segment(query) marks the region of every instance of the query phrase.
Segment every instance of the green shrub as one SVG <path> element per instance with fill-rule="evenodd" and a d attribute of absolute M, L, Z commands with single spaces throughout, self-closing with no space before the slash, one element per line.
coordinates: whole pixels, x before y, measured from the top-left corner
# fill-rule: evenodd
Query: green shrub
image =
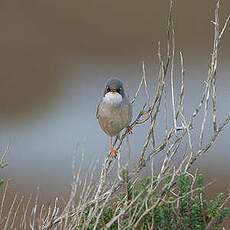
<path fill-rule="evenodd" d="M 215 200 L 210 200 L 208 201 L 204 199 L 205 194 L 204 179 L 203 175 L 198 175 L 196 179 L 196 183 L 192 183 L 192 178 L 187 174 L 182 174 L 178 176 L 177 182 L 173 188 L 173 193 L 166 194 L 163 199 L 159 201 L 157 197 L 157 192 L 149 192 L 149 187 L 154 185 L 156 178 L 147 177 L 136 182 L 132 187 L 127 170 L 123 170 L 123 192 L 120 192 L 118 198 L 111 204 L 104 208 L 101 215 L 96 229 L 102 229 L 114 216 L 118 215 L 121 209 L 118 207 L 130 206 L 125 213 L 119 219 L 122 229 L 134 229 L 134 225 L 136 225 L 135 229 L 144 229 L 169 230 L 173 229 L 184 230 L 190 229 L 199 230 L 205 229 L 210 224 L 211 229 L 218 229 L 218 227 L 229 212 L 229 207 L 224 207 L 223 203 L 225 202 L 224 194 L 220 193 Z M 94 229 L 96 218 L 94 218 L 88 226 L 87 229 Z M 84 214 L 82 218 L 82 224 L 88 219 L 89 209 Z M 169 174 L 165 179 L 163 186 L 170 183 L 171 178 Z M 109 229 L 118 229 L 118 221 L 115 221 Z M 133 201 L 139 194 L 139 198 L 134 202 Z M 130 221 L 131 217 L 133 225 L 130 225 Z"/>

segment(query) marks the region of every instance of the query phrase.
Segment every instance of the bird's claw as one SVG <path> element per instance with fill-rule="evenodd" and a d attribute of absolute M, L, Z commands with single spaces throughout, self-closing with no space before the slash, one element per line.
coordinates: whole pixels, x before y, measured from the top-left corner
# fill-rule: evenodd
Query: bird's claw
<path fill-rule="evenodd" d="M 125 131 L 129 134 L 132 134 L 132 128 L 133 127 L 129 126 L 127 127 L 127 131 Z"/>
<path fill-rule="evenodd" d="M 112 147 L 111 147 L 110 151 L 110 155 L 114 158 L 117 159 L 117 150 Z"/>

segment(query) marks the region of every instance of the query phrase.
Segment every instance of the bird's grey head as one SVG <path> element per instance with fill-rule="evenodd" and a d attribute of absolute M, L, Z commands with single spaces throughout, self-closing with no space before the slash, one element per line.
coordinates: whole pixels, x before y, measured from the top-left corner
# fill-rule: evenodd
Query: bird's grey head
<path fill-rule="evenodd" d="M 118 93 L 123 97 L 121 98 L 125 97 L 125 94 L 122 81 L 120 79 L 116 78 L 112 78 L 110 79 L 106 82 L 104 94 L 105 97 L 105 94 L 109 92 L 114 92 L 114 93 L 116 92 Z"/>

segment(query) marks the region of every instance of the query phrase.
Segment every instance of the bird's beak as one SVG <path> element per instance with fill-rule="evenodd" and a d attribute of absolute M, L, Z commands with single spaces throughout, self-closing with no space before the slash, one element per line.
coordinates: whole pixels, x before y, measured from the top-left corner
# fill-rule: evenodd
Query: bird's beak
<path fill-rule="evenodd" d="M 113 89 L 112 88 L 111 93 L 115 94 L 117 92 L 115 91 L 117 90 Z"/>

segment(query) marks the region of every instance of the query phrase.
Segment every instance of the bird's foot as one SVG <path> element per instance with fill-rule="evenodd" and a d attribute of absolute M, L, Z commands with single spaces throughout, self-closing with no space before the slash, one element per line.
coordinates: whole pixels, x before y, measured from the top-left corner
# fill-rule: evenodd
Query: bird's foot
<path fill-rule="evenodd" d="M 125 131 L 129 134 L 132 134 L 132 127 L 131 126 L 127 126 L 127 130 Z"/>
<path fill-rule="evenodd" d="M 117 150 L 115 149 L 111 146 L 110 150 L 110 154 L 113 158 L 117 159 Z"/>

